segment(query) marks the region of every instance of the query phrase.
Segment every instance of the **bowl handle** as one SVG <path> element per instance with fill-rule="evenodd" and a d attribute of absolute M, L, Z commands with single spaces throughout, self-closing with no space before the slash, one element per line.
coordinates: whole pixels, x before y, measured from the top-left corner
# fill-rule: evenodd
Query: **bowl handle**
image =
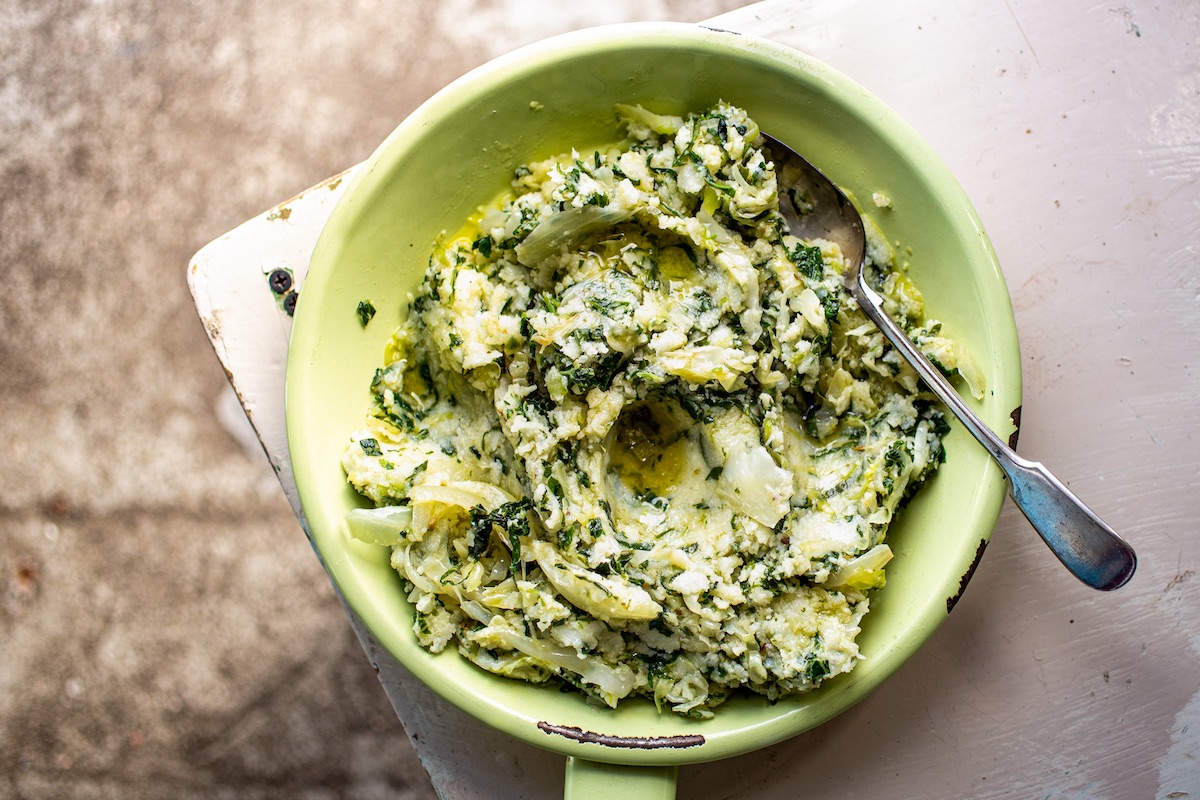
<path fill-rule="evenodd" d="M 604 763 L 569 757 L 567 761 L 564 800 L 607 800 L 614 797 L 623 800 L 674 800 L 676 796 L 677 766 L 638 766 Z"/>

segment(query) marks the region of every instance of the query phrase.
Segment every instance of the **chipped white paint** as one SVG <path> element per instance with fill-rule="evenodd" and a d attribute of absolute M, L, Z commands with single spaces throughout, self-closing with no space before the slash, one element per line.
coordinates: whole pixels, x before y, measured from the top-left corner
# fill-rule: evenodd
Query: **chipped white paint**
<path fill-rule="evenodd" d="M 282 298 L 271 290 L 267 276 L 279 267 L 290 271 L 297 288 L 302 284 L 315 243 L 344 186 L 354 173 L 353 168 L 298 195 L 208 244 L 193 257 L 187 276 L 195 305 L 215 350 L 281 482 L 290 504 L 299 513 L 299 503 L 289 463 L 283 410 L 284 372 L 291 319 L 281 305 Z"/>
<path fill-rule="evenodd" d="M 713 25 L 763 35 L 806 51 L 854 77 L 890 104 L 928 139 L 959 178 L 991 234 L 1012 293 L 1024 352 L 1025 398 L 1021 451 L 1046 463 L 1137 547 L 1142 564 L 1131 585 L 1111 595 L 1096 594 L 1070 579 L 1010 505 L 974 579 L 949 621 L 904 669 L 867 700 L 819 729 L 746 757 L 681 769 L 680 798 L 888 797 L 1200 798 L 1200 559 L 1194 498 L 1200 478 L 1200 9 L 1186 0 L 1153 4 L 984 0 L 955 4 L 877 0 L 769 1 L 717 18 Z M 295 509 L 283 424 L 283 368 L 290 322 L 267 287 L 264 274 L 284 261 L 301 281 L 314 241 L 343 184 L 324 184 L 231 232 L 197 254 L 188 273 L 197 309 Z M 358 627 L 360 638 L 443 798 L 560 797 L 563 760 L 483 728 L 414 681 Z"/>

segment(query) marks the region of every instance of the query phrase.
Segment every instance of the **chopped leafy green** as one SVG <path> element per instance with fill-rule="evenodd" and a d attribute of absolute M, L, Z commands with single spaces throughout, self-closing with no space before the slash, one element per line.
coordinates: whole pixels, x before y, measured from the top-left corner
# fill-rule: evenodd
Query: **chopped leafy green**
<path fill-rule="evenodd" d="M 820 247 L 799 243 L 793 248 L 786 251 L 789 259 L 794 263 L 799 271 L 807 277 L 815 281 L 820 280 L 824 273 L 825 265 Z"/>
<path fill-rule="evenodd" d="M 510 563 L 510 574 L 514 574 L 519 570 L 521 561 L 521 550 L 520 537 L 530 535 L 528 513 L 532 506 L 529 500 L 523 498 L 502 505 L 490 512 L 481 506 L 477 506 L 470 511 L 470 521 L 468 537 L 470 555 L 475 558 L 479 558 L 486 552 L 488 543 L 493 530 L 498 528 L 512 552 Z"/>
<path fill-rule="evenodd" d="M 357 314 L 361 323 L 364 327 L 369 323 L 376 314 L 376 310 L 370 300 L 361 300 L 357 306 Z"/>

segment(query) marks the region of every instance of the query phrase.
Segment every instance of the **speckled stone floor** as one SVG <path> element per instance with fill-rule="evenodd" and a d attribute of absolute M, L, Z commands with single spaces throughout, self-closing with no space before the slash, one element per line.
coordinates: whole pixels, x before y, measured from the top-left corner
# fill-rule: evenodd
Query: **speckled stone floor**
<path fill-rule="evenodd" d="M 698 20 L 745 4 L 739 0 L 610 0 L 601 4 L 537 0 L 431 0 L 259 3 L 236 0 L 183 3 L 0 0 L 0 368 L 0 796 L 14 798 L 429 798 L 435 795 L 246 424 L 193 310 L 185 282 L 185 265 L 200 246 L 281 200 L 365 157 L 406 114 L 437 89 L 477 64 L 529 41 L 573 28 L 632 19 Z"/>

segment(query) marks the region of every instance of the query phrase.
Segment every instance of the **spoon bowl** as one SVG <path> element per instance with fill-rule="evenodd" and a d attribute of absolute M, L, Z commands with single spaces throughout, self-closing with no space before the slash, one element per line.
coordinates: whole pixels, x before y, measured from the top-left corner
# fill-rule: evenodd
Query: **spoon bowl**
<path fill-rule="evenodd" d="M 1115 590 L 1131 580 L 1137 561 L 1134 550 L 1041 464 L 1020 457 L 973 413 L 947 380 L 883 309 L 883 299 L 870 285 L 862 268 L 866 257 L 866 237 L 861 216 L 849 198 L 812 164 L 782 142 L 763 134 L 775 168 L 779 187 L 780 209 L 793 235 L 802 239 L 823 238 L 838 243 L 847 265 L 843 283 L 858 305 L 920 375 L 924 383 L 966 427 L 1004 471 L 1009 481 L 1012 499 L 1064 566 L 1082 582 L 1101 591 Z"/>

